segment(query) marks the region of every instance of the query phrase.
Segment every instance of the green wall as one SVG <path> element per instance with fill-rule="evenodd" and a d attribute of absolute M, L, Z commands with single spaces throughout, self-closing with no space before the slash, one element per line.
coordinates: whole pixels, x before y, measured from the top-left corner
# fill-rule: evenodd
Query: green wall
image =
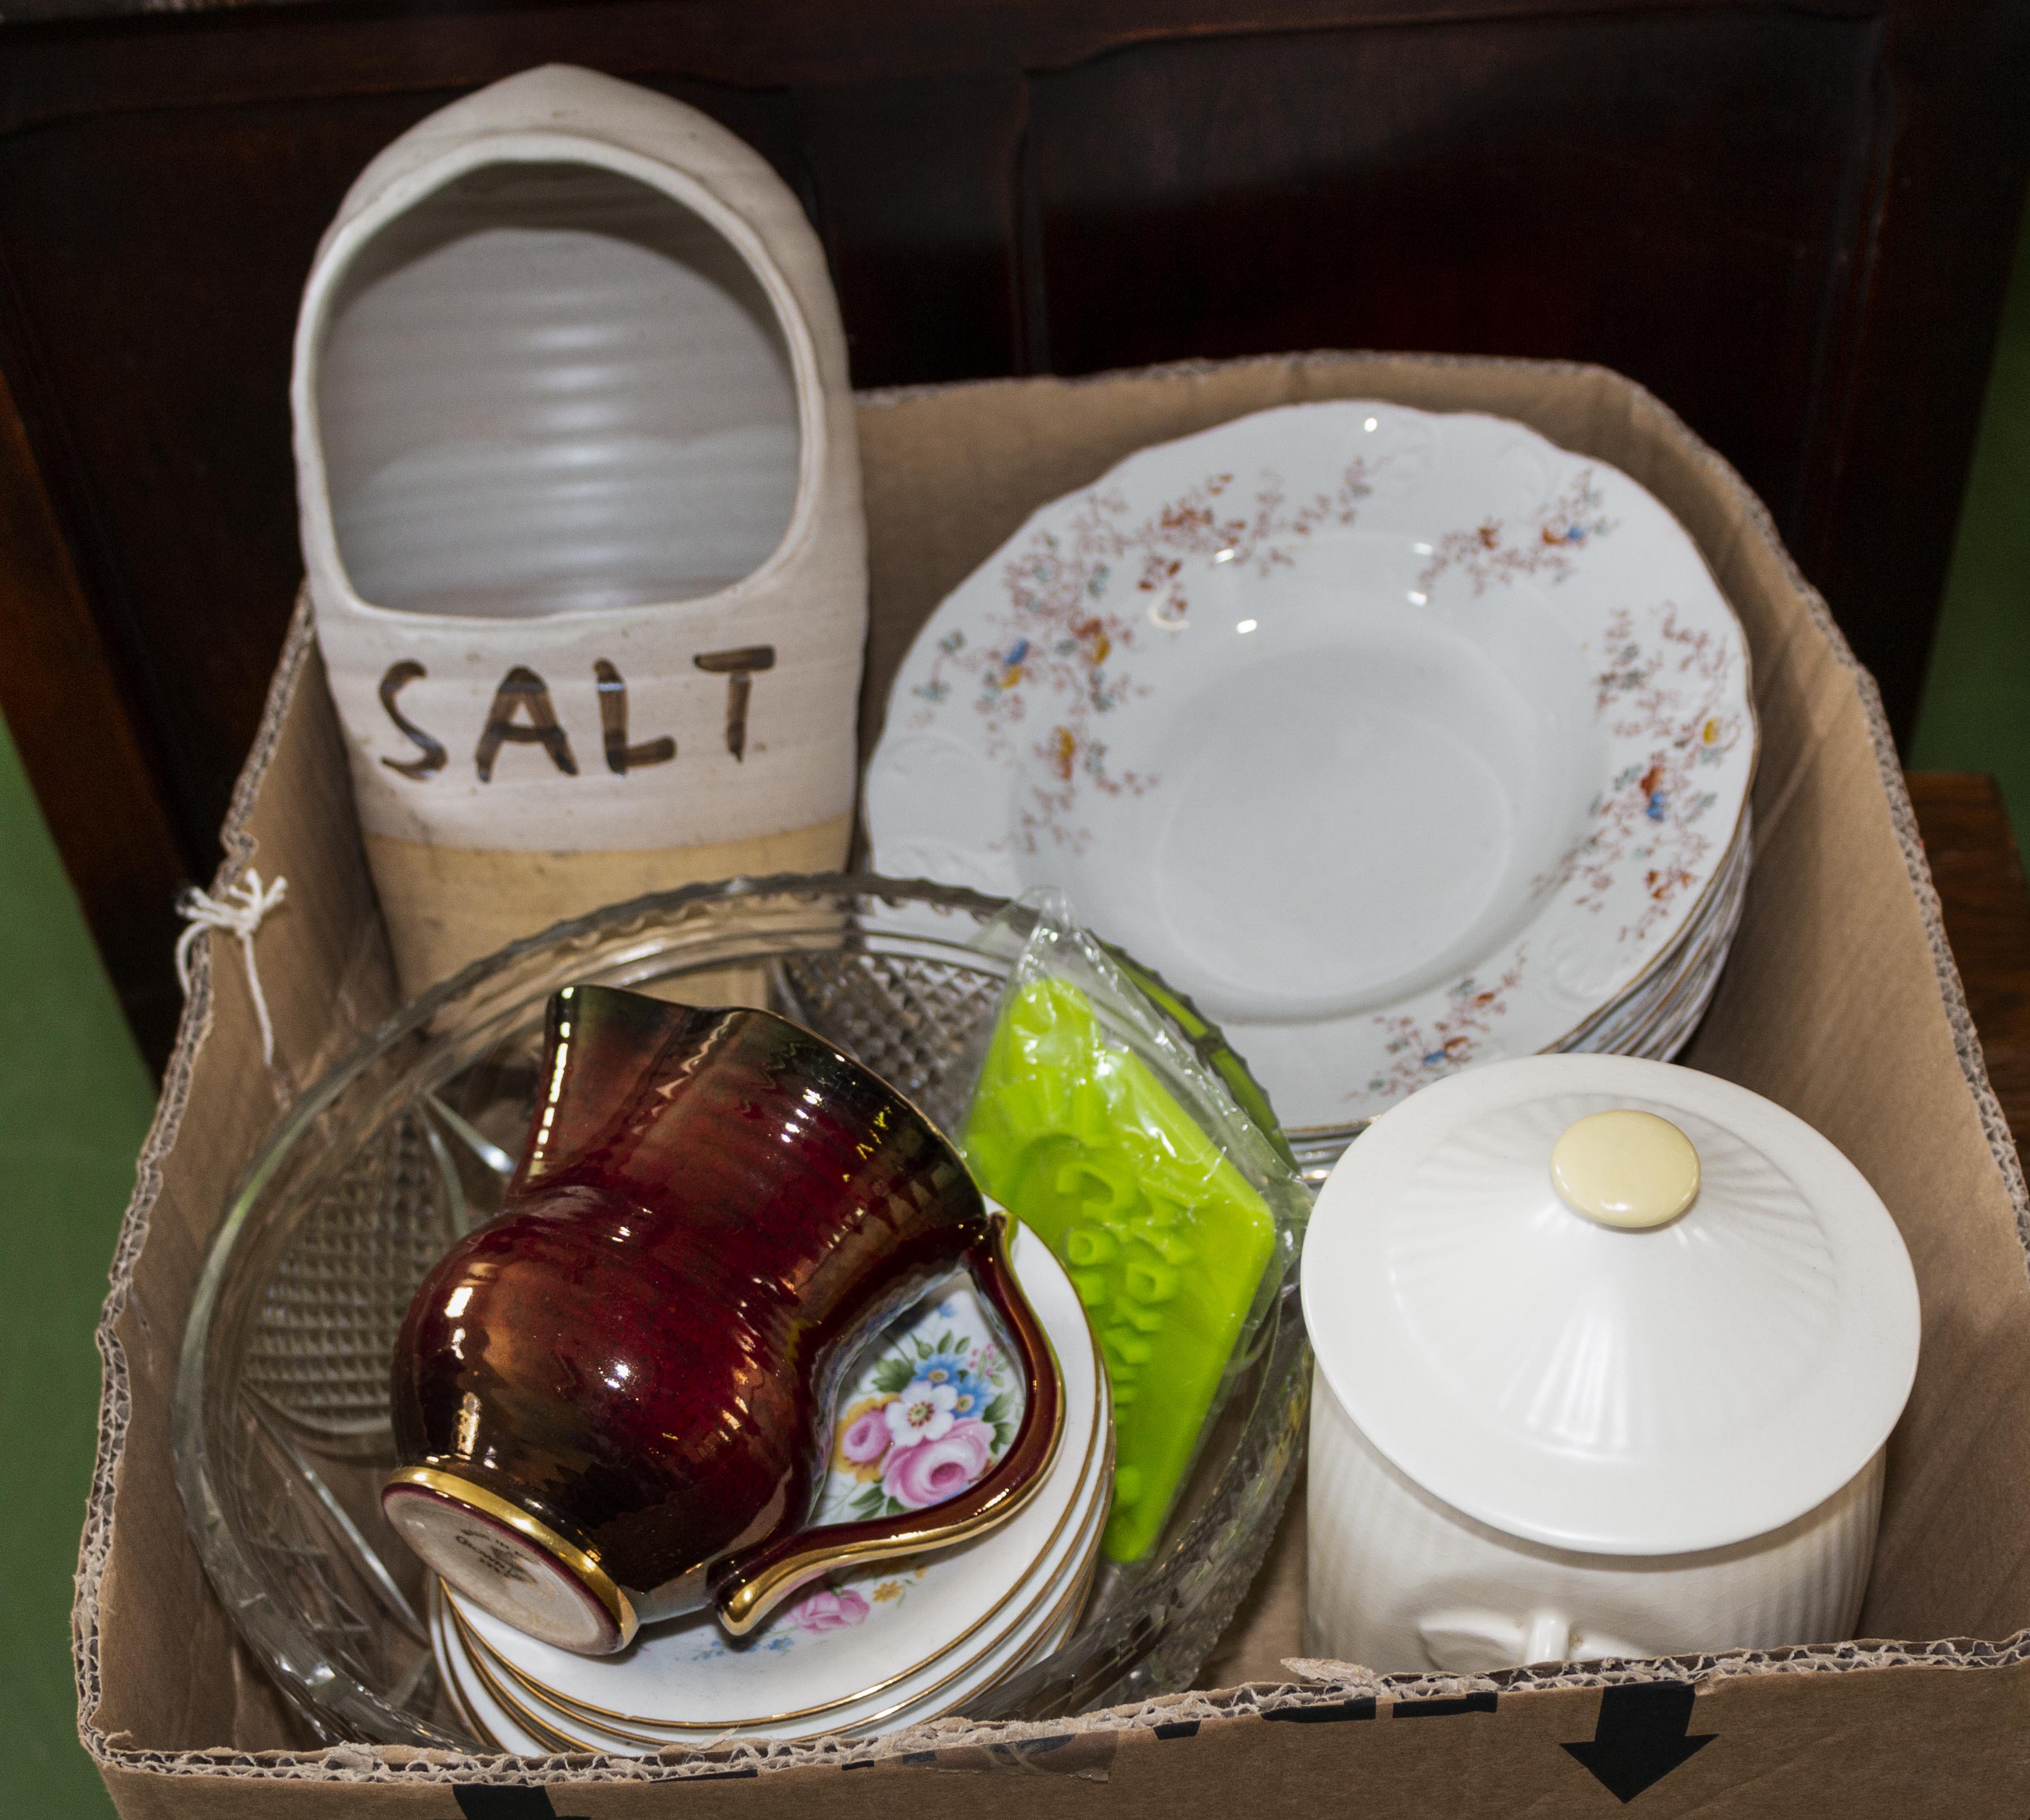
<path fill-rule="evenodd" d="M 7 1462 L 9 1539 L 0 1554 L 0 1762 L 6 1762 L 6 1811 L 39 1820 L 105 1819 L 113 1811 L 96 1773 L 78 1744 L 69 1642 L 72 1580 L 94 1457 L 99 1373 L 93 1336 L 118 1225 L 133 1182 L 136 1158 L 152 1113 L 154 1089 L 129 1035 L 9 739 L 0 727 L 0 1230 L 5 1232 L 6 1318 L 0 1319 L 0 1459 Z"/>
<path fill-rule="evenodd" d="M 2030 213 L 2025 215 L 1938 631 L 1910 755 L 1912 767 L 1992 772 L 2001 782 L 2020 846 L 2030 850 Z"/>

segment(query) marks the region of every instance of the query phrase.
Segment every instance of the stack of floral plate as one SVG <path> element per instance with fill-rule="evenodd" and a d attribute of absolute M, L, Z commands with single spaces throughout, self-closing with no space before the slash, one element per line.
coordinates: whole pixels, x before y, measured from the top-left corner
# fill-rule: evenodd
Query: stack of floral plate
<path fill-rule="evenodd" d="M 898 672 L 865 794 L 876 866 L 1002 895 L 1060 886 L 1095 931 L 1151 965 L 1224 1026 L 1301 1148 L 1329 1154 L 1367 1119 L 1431 1079 L 1500 1056 L 1573 1048 L 1668 1056 L 1688 1038 L 1712 990 L 1742 905 L 1756 734 L 1744 632 L 1683 527 L 1634 479 L 1506 420 L 1359 401 L 1289 406 L 1138 452 L 1087 489 L 1048 504 L 937 609 Z"/>
<path fill-rule="evenodd" d="M 783 1740 L 897 1729 L 950 1711 L 1056 1647 L 1078 1619 L 1095 1571 L 1112 1477 L 1112 1427 L 1106 1383 L 1076 1290 L 1046 1245 L 1025 1229 L 1013 1249 L 1014 1271 L 1057 1351 L 1065 1393 L 1065 1421 L 1056 1461 L 1031 1500 L 1000 1527 L 956 1548 L 835 1573 L 789 1604 L 746 1639 L 730 1639 L 709 1615 L 647 1628 L 624 1654 L 585 1658 L 537 1643 L 440 1586 L 433 1589 L 430 1625 L 440 1673 L 475 1734 L 520 1755 L 575 1751 L 644 1754 L 726 1738 Z M 1006 1447 L 1021 1416 L 1021 1386 L 988 1315 L 969 1286 L 957 1286 L 901 1317 L 861 1358 L 841 1400 L 820 1519 L 835 1523 L 936 1504 L 976 1481 Z"/>

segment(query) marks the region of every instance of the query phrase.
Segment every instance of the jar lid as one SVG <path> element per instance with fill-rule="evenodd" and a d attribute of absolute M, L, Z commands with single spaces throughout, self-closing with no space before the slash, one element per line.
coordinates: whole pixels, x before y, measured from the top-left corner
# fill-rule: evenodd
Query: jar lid
<path fill-rule="evenodd" d="M 1742 1542 L 1802 1517 L 1861 1471 L 1887 1438 L 1910 1393 L 1919 1345 L 1918 1293 L 1907 1252 L 1889 1212 L 1856 1167 L 1803 1120 L 1747 1089 L 1691 1069 L 1625 1057 L 1556 1054 L 1490 1064 L 1438 1081 L 1384 1113 L 1351 1148 L 1321 1189 L 1303 1253 L 1302 1303 L 1321 1372 L 1351 1418 L 1396 1467 L 1439 1499 L 1501 1532 L 1565 1550 L 1627 1555 L 1685 1553 Z"/>

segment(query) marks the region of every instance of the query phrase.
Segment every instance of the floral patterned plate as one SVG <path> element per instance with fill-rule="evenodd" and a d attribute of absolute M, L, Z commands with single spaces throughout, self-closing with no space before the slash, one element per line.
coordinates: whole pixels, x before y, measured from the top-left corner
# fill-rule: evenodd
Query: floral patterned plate
<path fill-rule="evenodd" d="M 1690 1037 L 1711 998 L 1743 909 L 1752 853 L 1745 810 L 1742 831 L 1703 906 L 1668 956 L 1613 1006 L 1560 1046 L 1573 1051 L 1634 1055 L 1655 1059 L 1671 1059 Z"/>
<path fill-rule="evenodd" d="M 945 1714 L 1057 1646 L 1079 1617 L 1098 1564 L 1107 1501 L 1102 1495 L 1091 1500 L 1091 1513 L 1081 1530 L 1060 1540 L 1027 1607 L 1002 1628 L 988 1627 L 914 1671 L 864 1697 L 750 1726 L 713 1728 L 712 1738 L 794 1740 L 835 1733 L 863 1735 L 916 1724 Z M 466 1684 L 479 1681 L 489 1703 L 537 1736 L 561 1736 L 572 1749 L 652 1751 L 671 1744 L 698 1745 L 701 1729 L 586 1712 L 537 1688 L 487 1651 L 446 1608 L 452 1632 L 437 1639 Z M 1094 1483 L 1111 1472 L 1111 1450 L 1102 1449 Z"/>
<path fill-rule="evenodd" d="M 836 1574 L 745 1639 L 731 1641 L 708 1617 L 649 1627 L 619 1656 L 588 1658 L 545 1645 L 454 1598 L 455 1611 L 483 1651 L 557 1703 L 595 1714 L 693 1730 L 771 1724 L 872 1695 L 968 1641 L 1013 1628 L 1047 1587 L 1065 1554 L 1105 1503 L 1109 1485 L 1099 1468 L 1111 1436 L 1102 1380 L 1088 1326 L 1074 1289 L 1047 1247 L 1023 1228 L 1012 1253 L 1016 1272 L 1057 1353 L 1065 1390 L 1065 1427 L 1056 1463 L 1030 1502 L 1002 1525 L 956 1548 Z M 1004 1449 L 1021 1412 L 992 1326 L 972 1290 L 965 1288 L 912 1312 L 859 1364 L 835 1435 L 833 1465 L 820 1506 L 835 1521 L 850 1520 L 871 1499 L 935 1502 L 964 1488 Z"/>
<path fill-rule="evenodd" d="M 1270 411 L 1134 455 L 1091 487 L 1047 505 L 935 610 L 898 672 L 865 792 L 876 864 L 890 876 L 920 875 L 1002 894 L 1060 885 L 1097 931 L 1155 967 L 1221 1022 L 1295 1133 L 1367 1118 L 1429 1080 L 1478 1061 L 1559 1047 L 1646 979 L 1691 923 L 1733 847 L 1754 764 L 1756 739 L 1744 634 L 1686 532 L 1637 482 L 1508 421 L 1344 401 Z"/>
<path fill-rule="evenodd" d="M 1056 1648 L 1076 1622 L 1091 1587 L 1106 1506 L 1101 1500 L 1070 1572 L 1021 1624 L 976 1651 L 954 1670 L 942 1672 L 934 1679 L 923 1671 L 867 1701 L 824 1709 L 797 1721 L 752 1729 L 728 1728 L 704 1735 L 695 1730 L 638 1729 L 617 1720 L 589 1721 L 580 1711 L 543 1699 L 486 1654 L 451 1613 L 441 1586 L 433 1586 L 429 1620 L 433 1645 L 452 1699 L 477 1736 L 509 1751 L 535 1755 L 560 1750 L 646 1755 L 674 1743 L 695 1747 L 708 1740 L 764 1737 L 791 1740 L 832 1733 L 863 1736 L 920 1723 L 954 1710 L 979 1693 Z"/>

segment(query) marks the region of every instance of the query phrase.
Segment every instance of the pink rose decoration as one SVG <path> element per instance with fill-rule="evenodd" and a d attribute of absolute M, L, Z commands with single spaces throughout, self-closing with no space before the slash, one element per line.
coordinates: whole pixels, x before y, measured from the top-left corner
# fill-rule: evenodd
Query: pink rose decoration
<path fill-rule="evenodd" d="M 877 1460 L 887 1447 L 892 1435 L 883 1409 L 872 1409 L 861 1414 L 846 1429 L 840 1443 L 840 1450 L 846 1460 L 857 1465 L 865 1465 Z"/>
<path fill-rule="evenodd" d="M 993 1430 L 982 1420 L 969 1420 L 954 1424 L 939 1438 L 896 1449 L 890 1453 L 883 1475 L 883 1487 L 887 1494 L 909 1509 L 923 1509 L 950 1498 L 974 1483 L 983 1474 L 991 1459 Z"/>
<path fill-rule="evenodd" d="M 810 1595 L 790 1610 L 790 1617 L 800 1629 L 819 1634 L 861 1624 L 868 1616 L 871 1607 L 862 1595 L 850 1588 L 841 1592 L 824 1588 Z"/>
<path fill-rule="evenodd" d="M 888 1444 L 890 1431 L 882 1412 L 895 1400 L 891 1394 L 878 1394 L 864 1399 L 841 1412 L 835 1431 L 830 1468 L 864 1484 L 880 1477 L 880 1462 Z"/>

